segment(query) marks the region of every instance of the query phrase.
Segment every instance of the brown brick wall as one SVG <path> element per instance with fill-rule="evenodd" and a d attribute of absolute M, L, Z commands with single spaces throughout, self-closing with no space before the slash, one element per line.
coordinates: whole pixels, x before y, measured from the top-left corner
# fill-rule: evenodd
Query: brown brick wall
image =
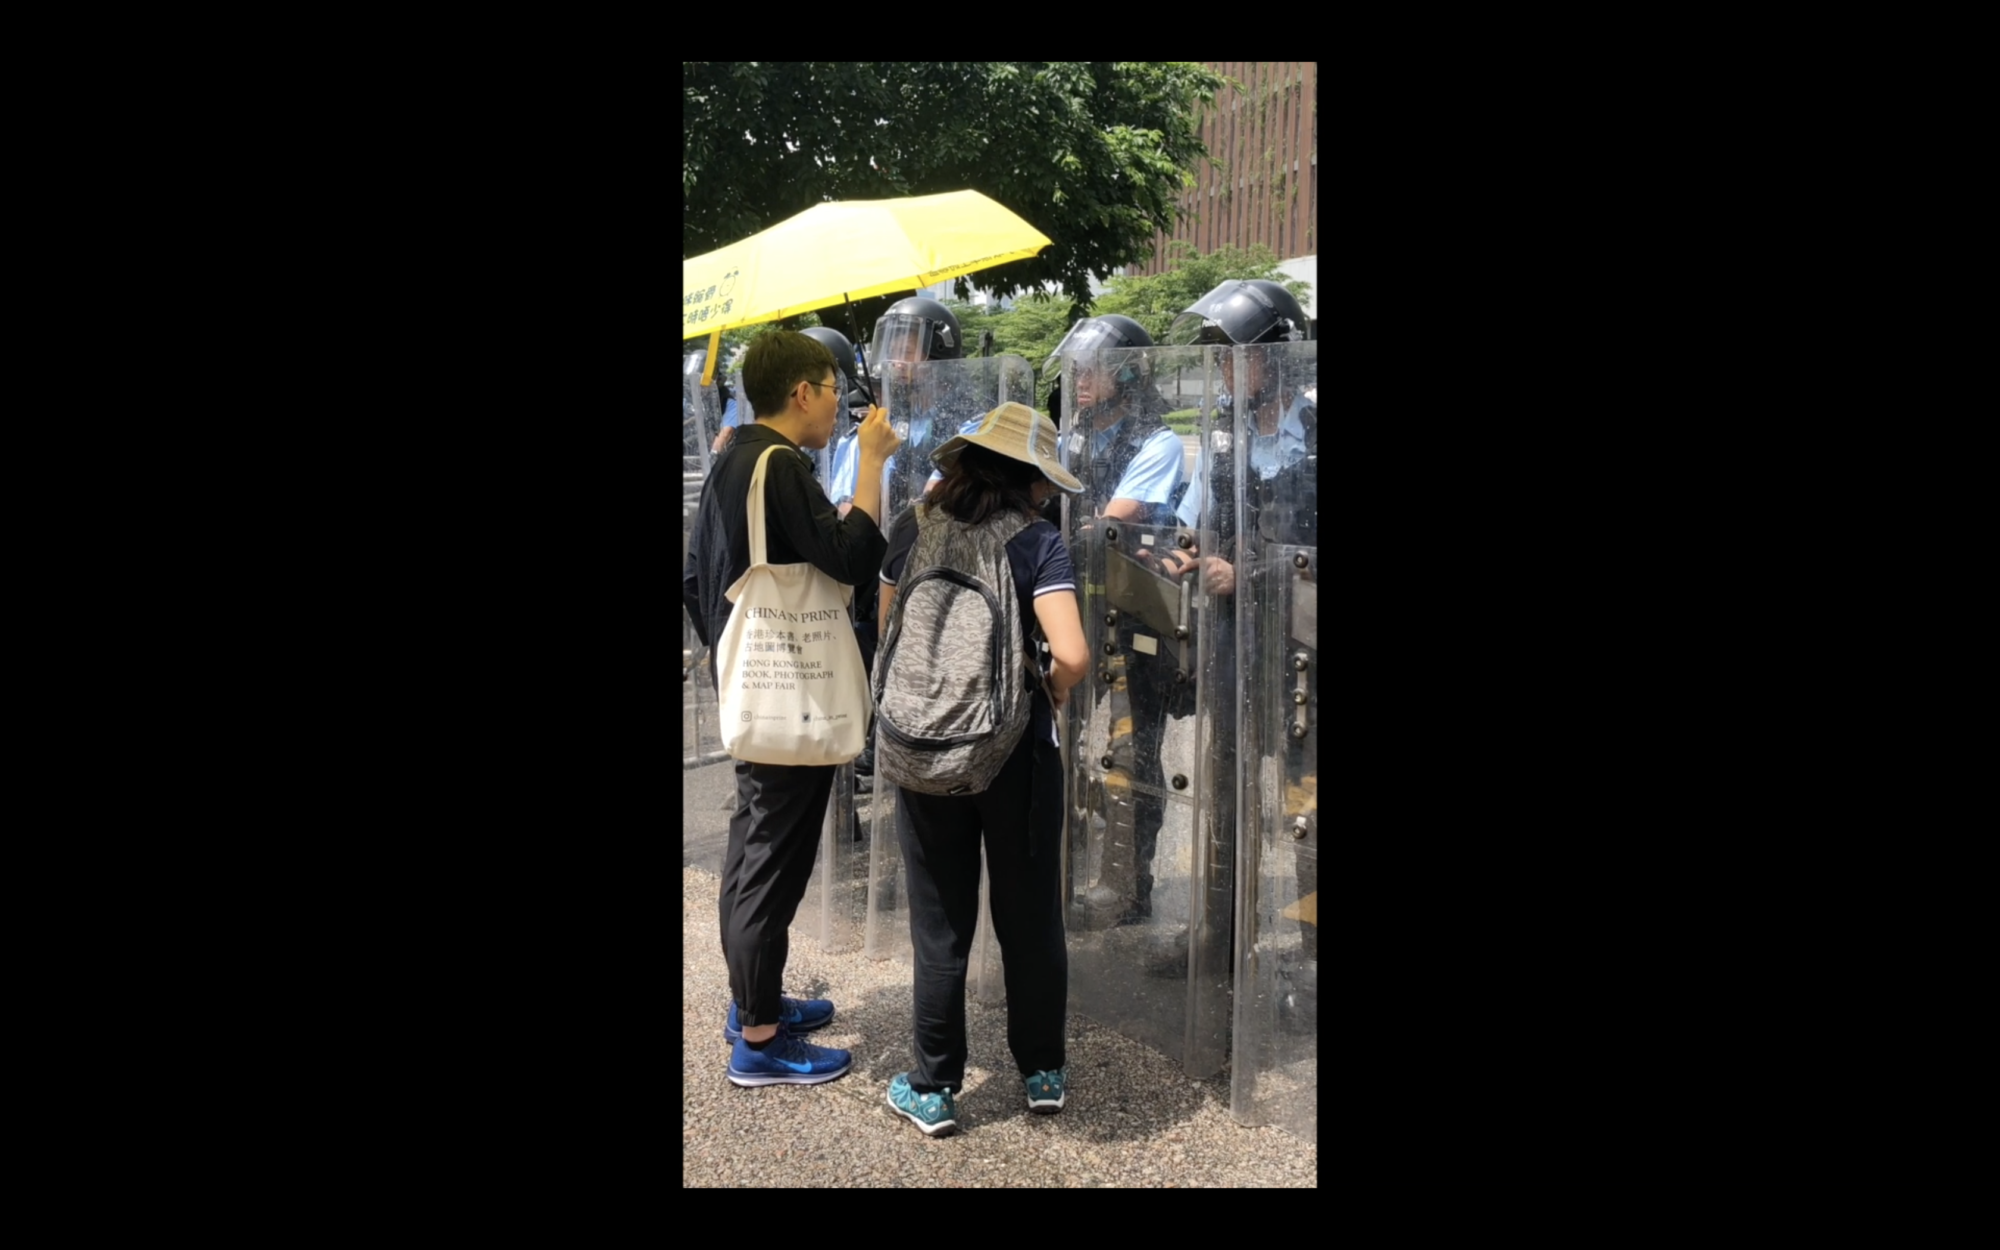
<path fill-rule="evenodd" d="M 1196 166 L 1196 184 L 1181 195 L 1182 219 L 1173 234 L 1157 233 L 1154 258 L 1132 270 L 1144 275 L 1163 271 L 1162 254 L 1168 241 L 1183 238 L 1205 253 L 1226 245 L 1265 244 L 1280 258 L 1317 254 L 1317 79 L 1315 62 L 1205 62 L 1210 67 L 1242 84 L 1241 88 L 1224 88 L 1202 124 L 1203 140 L 1221 167 Z"/>

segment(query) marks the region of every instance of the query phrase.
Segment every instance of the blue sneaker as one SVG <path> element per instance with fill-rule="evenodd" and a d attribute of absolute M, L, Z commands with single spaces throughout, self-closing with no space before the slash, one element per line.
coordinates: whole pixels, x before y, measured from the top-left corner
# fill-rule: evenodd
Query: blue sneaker
<path fill-rule="evenodd" d="M 813 1031 L 830 1023 L 834 1015 L 834 1005 L 828 1000 L 817 999 L 797 1000 L 782 996 L 780 1027 L 795 1033 Z M 737 1006 L 732 1000 L 726 1019 L 724 1032 L 725 1040 L 733 1044 L 741 1038 Z"/>
<path fill-rule="evenodd" d="M 832 1080 L 846 1073 L 851 1065 L 851 1053 L 846 1050 L 811 1045 L 781 1029 L 778 1035 L 760 1051 L 740 1039 L 735 1043 L 727 1074 L 731 1083 L 745 1087 L 779 1084 L 814 1084 Z"/>
<path fill-rule="evenodd" d="M 954 1098 L 950 1088 L 931 1094 L 918 1094 L 910 1085 L 907 1072 L 894 1077 L 889 1086 L 887 1100 L 892 1109 L 914 1123 L 928 1136 L 950 1135 L 956 1127 Z"/>
<path fill-rule="evenodd" d="M 1056 1070 L 1038 1072 L 1024 1078 L 1030 1111 L 1042 1114 L 1052 1114 L 1061 1110 L 1065 1104 L 1067 1066 Z"/>

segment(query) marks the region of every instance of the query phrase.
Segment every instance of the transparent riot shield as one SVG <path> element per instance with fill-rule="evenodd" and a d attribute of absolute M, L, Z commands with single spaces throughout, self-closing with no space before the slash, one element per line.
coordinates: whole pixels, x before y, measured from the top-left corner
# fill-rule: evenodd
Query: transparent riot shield
<path fill-rule="evenodd" d="M 689 353 L 683 363 L 683 446 L 682 503 L 683 525 L 682 567 L 687 559 L 695 515 L 710 465 L 710 446 L 720 422 L 714 387 L 701 385 L 703 353 Z M 696 679 L 707 666 L 706 654 L 684 609 L 683 630 L 684 709 L 683 760 L 685 770 L 716 762 L 721 746 L 714 718 L 716 697 L 712 682 Z"/>
<path fill-rule="evenodd" d="M 1317 585 L 1321 575 L 1317 536 L 1317 343 L 1306 342 L 1233 349 L 1235 476 L 1239 530 L 1235 579 L 1241 734 L 1239 880 L 1232 1113 L 1241 1122 L 1276 1125 L 1316 1141 L 1318 877 L 1318 684 Z"/>
<path fill-rule="evenodd" d="M 844 435 L 855 426 L 848 410 L 843 406 L 836 415 L 834 434 L 825 447 L 816 449 L 801 448 L 811 463 L 813 476 L 823 490 L 829 490 L 832 482 L 834 457 Z"/>
<path fill-rule="evenodd" d="M 683 462 L 684 482 L 690 479 L 697 483 L 709 470 L 711 442 L 720 426 L 720 409 L 715 385 L 702 386 L 701 378 L 705 357 L 701 351 L 686 354 L 683 363 Z"/>
<path fill-rule="evenodd" d="M 684 862 L 720 873 L 727 840 L 727 822 L 735 797 L 733 763 L 722 748 L 717 721 L 717 697 L 707 652 L 683 609 L 683 824 Z M 711 463 L 710 446 L 720 423 L 715 387 L 701 385 L 703 353 L 688 353 L 683 365 L 683 542 L 680 567 L 685 567 L 695 515 Z"/>
<path fill-rule="evenodd" d="M 867 891 L 868 792 L 858 792 L 853 764 L 838 768 L 822 832 L 822 844 L 792 928 L 831 953 L 859 948 L 865 936 Z M 840 474 L 853 472 L 852 459 L 858 454 L 856 429 L 868 410 L 843 408 L 837 416 L 834 434 L 825 451 L 813 454 L 816 476 L 831 500 L 851 493 L 851 486 Z M 852 608 L 872 610 L 873 601 L 857 586 Z"/>
<path fill-rule="evenodd" d="M 1066 464 L 1084 484 L 1084 493 L 1066 500 L 1066 533 L 1083 592 L 1082 617 L 1092 665 L 1068 703 L 1065 728 L 1071 1002 L 1079 1012 L 1180 1059 L 1196 1076 L 1214 1073 L 1226 1057 L 1228 981 L 1191 979 L 1195 953 L 1215 925 L 1215 862 L 1230 863 L 1225 836 L 1209 817 L 1216 779 L 1203 754 L 1203 707 L 1213 695 L 1201 672 L 1201 640 L 1212 608 L 1182 564 L 1201 542 L 1174 515 L 1188 470 L 1186 442 L 1166 418 L 1205 409 L 1217 382 L 1212 349 L 1157 347 L 1099 352 L 1064 365 L 1062 442 Z"/>
<path fill-rule="evenodd" d="M 885 362 L 875 366 L 878 399 L 904 441 L 886 468 L 883 500 L 885 522 L 891 522 L 905 507 L 921 497 L 935 469 L 931 453 L 1004 401 L 1033 405 L 1033 370 L 1022 357 L 1004 356 L 911 364 Z M 910 958 L 907 898 L 897 825 L 904 817 L 898 810 L 893 787 L 878 779 L 873 794 L 857 798 L 865 806 L 871 829 L 867 875 L 867 910 L 863 936 L 864 949 L 872 958 Z M 998 1001 L 1003 995 L 997 948 L 985 907 L 986 882 L 982 873 L 982 916 L 968 974 L 968 993 L 986 1002 Z"/>
<path fill-rule="evenodd" d="M 826 448 L 813 454 L 817 479 L 831 499 L 834 489 L 835 459 L 842 447 L 858 437 L 858 430 L 861 420 L 865 418 L 866 409 L 856 410 L 843 406 L 838 412 L 834 433 Z"/>
<path fill-rule="evenodd" d="M 888 466 L 884 498 L 885 516 L 892 518 L 922 494 L 936 467 L 930 456 L 941 446 L 1002 402 L 1017 402 L 1033 406 L 1033 369 L 1019 356 L 1004 355 L 987 358 L 916 363 L 886 362 L 878 366 L 877 393 L 903 443 Z"/>
<path fill-rule="evenodd" d="M 1238 848 L 1237 790 L 1239 771 L 1235 626 L 1236 603 L 1212 559 L 1228 549 L 1235 515 L 1228 415 L 1218 349 L 1205 348 L 1200 359 L 1207 390 L 1192 397 L 1199 416 L 1187 490 L 1177 511 L 1181 557 L 1197 566 L 1186 578 L 1197 588 L 1196 666 L 1201 697 L 1194 722 L 1195 773 L 1200 794 L 1194 808 L 1197 852 L 1191 882 L 1193 897 L 1188 966 L 1187 1068 L 1201 1077 L 1220 1071 L 1230 1056 L 1234 970 L 1233 949 Z"/>

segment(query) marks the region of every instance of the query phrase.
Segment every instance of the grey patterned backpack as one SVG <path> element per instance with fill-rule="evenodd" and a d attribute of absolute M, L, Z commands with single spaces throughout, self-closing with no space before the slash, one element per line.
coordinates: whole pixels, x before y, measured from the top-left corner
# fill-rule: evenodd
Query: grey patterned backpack
<path fill-rule="evenodd" d="M 875 660 L 872 688 L 876 712 L 876 768 L 881 778 L 912 791 L 939 795 L 980 793 L 989 787 L 1020 741 L 1029 719 L 1034 678 L 1006 545 L 1033 520 L 1010 508 L 972 526 L 918 503 L 918 534 L 903 570 L 888 628 Z"/>

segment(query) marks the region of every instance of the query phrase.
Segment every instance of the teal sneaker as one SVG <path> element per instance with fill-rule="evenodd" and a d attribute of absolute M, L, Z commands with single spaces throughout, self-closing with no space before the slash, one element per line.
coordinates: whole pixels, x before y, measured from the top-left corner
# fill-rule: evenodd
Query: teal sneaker
<path fill-rule="evenodd" d="M 1061 1110 L 1065 1104 L 1067 1066 L 1056 1070 L 1038 1072 L 1023 1078 L 1031 1112 L 1042 1114 L 1052 1114 Z"/>
<path fill-rule="evenodd" d="M 956 1128 L 954 1097 L 950 1089 L 931 1094 L 918 1094 L 910 1085 L 907 1072 L 894 1077 L 889 1086 L 887 1100 L 892 1109 L 914 1123 L 928 1136 L 950 1135 Z"/>

